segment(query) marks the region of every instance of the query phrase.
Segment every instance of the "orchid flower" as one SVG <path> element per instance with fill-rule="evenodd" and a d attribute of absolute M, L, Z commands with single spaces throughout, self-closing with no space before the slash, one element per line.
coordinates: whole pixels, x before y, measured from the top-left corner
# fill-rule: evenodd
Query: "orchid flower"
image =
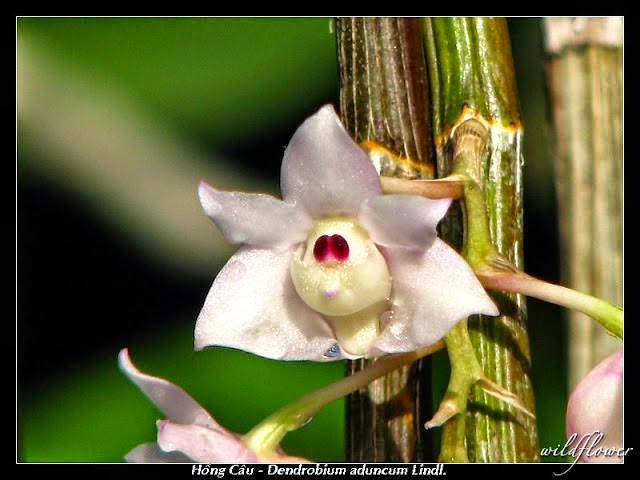
<path fill-rule="evenodd" d="M 209 413 L 181 388 L 164 379 L 156 377 L 140 372 L 131 362 L 127 348 L 119 352 L 119 364 L 121 369 L 151 400 L 168 418 L 157 422 L 157 442 L 146 443 L 136 447 L 125 456 L 125 461 L 133 463 L 190 463 L 195 462 L 218 463 L 257 463 L 261 462 L 288 463 L 310 463 L 305 458 L 287 456 L 281 451 L 265 458 L 253 451 L 244 443 L 241 436 L 227 430 L 218 424 Z"/>
<path fill-rule="evenodd" d="M 379 176 L 369 156 L 350 138 L 331 105 L 326 105 L 297 129 L 285 151 L 281 169 L 282 200 L 270 195 L 220 191 L 201 181 L 199 189 L 200 200 L 204 210 L 230 242 L 242 245 L 222 269 L 213 283 L 196 323 L 194 347 L 198 350 L 211 345 L 232 347 L 273 359 L 321 361 L 379 356 L 388 353 L 405 352 L 437 342 L 459 321 L 471 314 L 497 315 L 498 311 L 466 262 L 458 253 L 437 237 L 436 226 L 449 209 L 452 199 L 431 200 L 420 196 L 404 194 L 383 195 Z"/>
<path fill-rule="evenodd" d="M 581 449 L 582 454 L 580 458 L 582 462 L 621 462 L 624 456 L 623 441 L 623 402 L 622 398 L 623 378 L 623 357 L 621 349 L 602 361 L 585 376 L 571 392 L 567 406 L 566 421 L 566 434 L 572 446 L 579 446 L 583 443 L 591 448 Z"/>

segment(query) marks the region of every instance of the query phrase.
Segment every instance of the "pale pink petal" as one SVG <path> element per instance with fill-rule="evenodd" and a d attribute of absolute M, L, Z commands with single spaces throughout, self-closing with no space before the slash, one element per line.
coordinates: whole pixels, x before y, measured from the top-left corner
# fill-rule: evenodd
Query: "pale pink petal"
<path fill-rule="evenodd" d="M 125 461 L 129 463 L 193 463 L 194 460 L 180 452 L 166 452 L 161 449 L 160 448 L 157 443 L 146 443 L 138 446 L 125 455 Z"/>
<path fill-rule="evenodd" d="M 306 237 L 306 233 L 311 224 L 311 220 L 303 210 L 272 196 L 264 194 L 253 194 L 237 192 L 218 191 L 202 180 L 199 186 L 199 195 L 202 206 L 205 212 L 216 224 L 227 240 L 233 243 L 242 243 L 260 247 L 268 247 L 285 248 L 303 241 Z"/>
<path fill-rule="evenodd" d="M 210 290 L 195 327 L 195 345 L 196 351 L 211 345 L 225 346 L 240 349 L 269 358 L 285 360 L 334 360 L 340 357 L 327 357 L 323 355 L 336 343 L 333 333 L 325 320 L 302 301 L 296 292 L 290 277 L 289 266 L 293 253 L 243 247 L 237 251 L 219 273 Z"/>
<path fill-rule="evenodd" d="M 182 425 L 167 421 L 158 421 L 157 425 L 158 429 L 158 444 L 163 451 L 168 452 L 180 451 L 197 462 L 228 463 L 236 463 L 255 462 L 259 459 L 251 450 L 246 447 L 238 437 L 228 432 L 222 432 L 198 425 Z"/>
<path fill-rule="evenodd" d="M 434 200 L 414 195 L 397 194 L 393 195 L 376 196 L 365 201 L 362 206 L 359 216 L 360 223 L 368 232 L 374 242 L 379 245 L 390 247 L 429 248 L 437 237 L 436 226 L 446 213 L 451 203 L 452 199 L 444 199 Z"/>
<path fill-rule="evenodd" d="M 133 365 L 125 348 L 119 352 L 119 363 L 121 370 L 172 420 L 160 420 L 156 422 L 158 432 L 157 443 L 147 443 L 139 445 L 125 455 L 125 461 L 132 463 L 190 463 L 197 462 L 221 463 L 280 462 L 310 462 L 303 458 L 287 456 L 279 447 L 268 459 L 260 457 L 243 443 L 242 437 L 223 428 L 182 389 L 163 379 L 144 374 Z"/>
<path fill-rule="evenodd" d="M 281 175 L 281 187 L 283 198 L 286 202 L 302 206 L 311 216 L 338 214 L 343 213 L 356 216 L 363 200 L 381 193 L 380 180 L 374 165 L 366 154 L 352 139 L 344 128 L 332 105 L 326 105 L 302 124 L 294 134 L 284 153 Z"/>
<path fill-rule="evenodd" d="M 571 393 L 567 406 L 566 423 L 566 433 L 568 438 L 575 434 L 576 438 L 573 442 L 575 446 L 580 439 L 588 435 L 592 435 L 596 432 L 602 432 L 602 439 L 595 447 L 619 449 L 623 447 L 623 401 L 622 397 L 623 381 L 623 355 L 621 349 L 602 361 L 581 380 Z M 586 455 L 582 456 L 580 460 L 584 462 L 618 462 L 622 461 L 622 456 Z"/>
<path fill-rule="evenodd" d="M 387 258 L 393 280 L 392 300 L 392 310 L 382 315 L 384 329 L 373 347 L 382 352 L 392 352 L 409 351 L 419 347 L 432 344 L 441 339 L 459 321 L 472 314 L 497 315 L 499 312 L 465 260 L 443 241 L 436 238 L 432 246 L 427 252 L 402 248 L 384 248 L 383 252 Z"/>
<path fill-rule="evenodd" d="M 214 429 L 225 431 L 197 402 L 182 389 L 167 380 L 142 373 L 131 362 L 127 348 L 120 350 L 118 359 L 120 368 L 149 398 L 166 416 L 170 420 L 177 423 L 202 425 Z"/>

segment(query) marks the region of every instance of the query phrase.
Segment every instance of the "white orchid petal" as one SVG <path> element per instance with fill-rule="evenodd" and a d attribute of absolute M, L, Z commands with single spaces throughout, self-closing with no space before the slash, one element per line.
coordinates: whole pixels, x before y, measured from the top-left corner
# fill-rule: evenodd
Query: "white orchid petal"
<path fill-rule="evenodd" d="M 346 214 L 357 215 L 360 205 L 365 199 L 381 193 L 380 180 L 374 165 L 366 154 L 352 139 L 343 126 L 333 107 L 327 104 L 302 124 L 294 134 L 284 153 L 281 175 L 281 187 L 283 198 L 286 202 L 302 206 L 311 216 Z"/>
<path fill-rule="evenodd" d="M 158 444 L 149 442 L 138 446 L 125 455 L 125 461 L 129 463 L 191 463 L 195 460 L 178 451 L 168 452 L 161 449 Z"/>
<path fill-rule="evenodd" d="M 623 355 L 621 349 L 602 361 L 587 374 L 576 386 L 571 393 L 568 401 L 566 419 L 566 433 L 568 438 L 575 434 L 574 446 L 580 440 L 589 435 L 593 436 L 597 432 L 601 432 L 603 436 L 597 447 L 619 449 L 623 446 L 623 400 L 622 396 L 623 382 Z M 622 462 L 622 456 L 590 456 L 588 454 L 581 457 L 582 462 Z"/>
<path fill-rule="evenodd" d="M 472 314 L 499 315 L 497 308 L 475 276 L 466 261 L 442 240 L 436 238 L 432 247 L 425 252 L 412 249 L 398 248 L 383 249 L 388 260 L 393 280 L 392 310 L 382 315 L 384 330 L 374 345 L 375 349 L 388 353 L 412 350 L 419 347 L 432 344 L 443 338 L 454 325 L 464 318 Z"/>
<path fill-rule="evenodd" d="M 287 247 L 303 241 L 311 221 L 307 214 L 303 210 L 272 196 L 264 194 L 252 194 L 237 192 L 218 191 L 202 180 L 199 187 L 199 195 L 202 206 L 205 212 L 216 224 L 227 240 L 233 243 L 242 243 L 260 247 Z"/>
<path fill-rule="evenodd" d="M 429 248 L 437 237 L 436 226 L 446 213 L 452 201 L 448 199 L 433 200 L 414 195 L 397 194 L 372 197 L 363 203 L 359 216 L 360 223 L 369 233 L 374 242 L 380 245 L 389 247 Z"/>
<path fill-rule="evenodd" d="M 220 430 L 225 431 L 211 416 L 208 412 L 204 409 L 190 396 L 182 389 L 176 385 L 164 379 L 143 373 L 136 368 L 131 361 L 127 349 L 122 349 L 119 354 L 119 365 L 121 369 L 171 421 L 186 424 L 197 424 Z"/>
<path fill-rule="evenodd" d="M 328 351 L 336 341 L 330 328 L 324 319 L 304 303 L 297 294 L 290 277 L 289 266 L 293 253 L 243 247 L 235 253 L 216 278 L 210 290 L 196 324 L 195 333 L 195 348 L 199 350 L 207 346 L 216 345 L 237 348 L 272 359 L 291 360 L 334 360 L 342 357 L 325 357 L 324 353 Z"/>
<path fill-rule="evenodd" d="M 158 433 L 157 441 L 160 448 L 166 452 L 180 451 L 197 462 L 226 463 L 236 463 L 255 462 L 259 459 L 238 437 L 227 432 L 221 432 L 197 425 L 182 425 L 167 421 L 157 421 Z"/>

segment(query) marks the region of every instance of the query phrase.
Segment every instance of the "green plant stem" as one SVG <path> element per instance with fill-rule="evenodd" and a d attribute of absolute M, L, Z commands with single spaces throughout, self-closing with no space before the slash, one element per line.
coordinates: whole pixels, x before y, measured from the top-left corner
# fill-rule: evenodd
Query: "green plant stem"
<path fill-rule="evenodd" d="M 439 17 L 424 19 L 425 40 L 433 109 L 433 125 L 436 148 L 438 177 L 443 178 L 452 173 L 464 176 L 464 199 L 441 224 L 443 237 L 461 250 L 471 264 L 480 264 L 495 251 L 518 266 L 522 261 L 522 204 L 521 149 L 522 129 L 507 27 L 505 18 Z M 526 307 L 523 296 L 494 292 L 493 298 L 500 310 L 500 317 L 473 316 L 468 320 L 468 333 L 483 371 L 497 383 L 520 397 L 529 412 L 534 412 L 533 390 L 530 375 L 530 355 L 526 322 Z M 464 443 L 470 462 L 529 462 L 539 460 L 536 423 L 531 416 L 516 420 L 508 406 L 482 389 L 472 389 L 468 397 Z M 483 139 L 472 133 L 463 155 L 453 155 L 456 131 L 471 120 L 487 129 Z M 443 424 L 441 451 L 455 451 L 461 445 L 449 445 L 449 441 L 461 442 L 459 435 L 449 434 L 449 429 L 459 429 L 455 420 Z M 458 348 L 455 342 L 447 342 L 448 351 Z"/>
<path fill-rule="evenodd" d="M 445 417 L 455 412 L 455 416 L 450 419 L 442 418 L 451 422 L 450 427 L 443 430 L 442 439 L 442 447 L 439 454 L 439 461 L 448 462 L 469 462 L 466 446 L 466 420 L 468 395 L 480 368 L 468 335 L 467 321 L 464 320 L 452 328 L 445 338 L 451 369 L 451 375 L 445 396 L 442 402 L 445 406 Z M 432 419 L 427 425 L 434 426 L 442 421 Z"/>
<path fill-rule="evenodd" d="M 470 338 L 467 326 L 467 320 L 463 320 L 453 327 L 445 337 L 451 368 L 451 374 L 445 395 L 435 415 L 425 425 L 426 429 L 447 424 L 448 428 L 443 429 L 442 448 L 439 455 L 439 460 L 445 462 L 468 462 L 468 458 L 466 446 L 466 419 L 468 408 L 468 400 L 470 393 L 475 385 L 485 393 L 514 408 L 523 413 L 529 418 L 535 419 L 533 414 L 529 411 L 518 396 L 492 381 L 485 375 L 478 360 Z"/>

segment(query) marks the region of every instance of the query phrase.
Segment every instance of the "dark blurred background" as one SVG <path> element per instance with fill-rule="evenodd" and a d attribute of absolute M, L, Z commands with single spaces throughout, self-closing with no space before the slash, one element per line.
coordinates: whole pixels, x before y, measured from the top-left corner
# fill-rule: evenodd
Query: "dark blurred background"
<path fill-rule="evenodd" d="M 343 376 L 344 365 L 270 361 L 238 351 L 212 348 L 193 352 L 193 325 L 213 278 L 232 251 L 202 212 L 197 197 L 198 179 L 237 189 L 278 192 L 279 168 L 285 145 L 301 121 L 327 101 L 337 105 L 337 64 L 330 18 L 17 18 L 18 101 L 17 160 L 17 366 L 18 460 L 26 462 L 119 462 L 132 447 L 155 438 L 155 420 L 161 415 L 117 369 L 117 352 L 127 346 L 134 362 L 144 371 L 170 379 L 187 390 L 226 427 L 243 433 L 283 404 Z M 555 194 L 547 124 L 541 19 L 509 19 L 525 128 L 525 269 L 532 275 L 559 282 Z M 541 447 L 563 443 L 566 394 L 564 315 L 562 309 L 530 299 L 528 303 L 534 380 Z M 287 436 L 283 445 L 287 452 L 320 461 L 341 461 L 344 443 L 343 406 L 341 401 L 329 405 L 307 426 Z"/>

